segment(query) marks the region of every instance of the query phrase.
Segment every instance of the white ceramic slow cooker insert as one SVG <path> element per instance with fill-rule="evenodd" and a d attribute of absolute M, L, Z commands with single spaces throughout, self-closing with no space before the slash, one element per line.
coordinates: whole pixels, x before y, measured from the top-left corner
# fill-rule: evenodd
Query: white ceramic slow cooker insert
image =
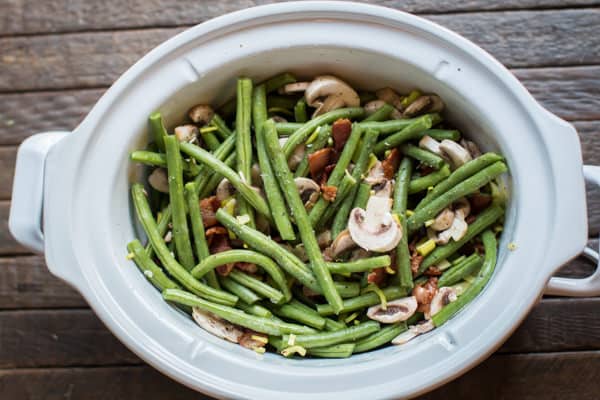
<path fill-rule="evenodd" d="M 219 397 L 278 399 L 333 398 L 368 399 L 412 396 L 434 388 L 462 373 L 486 357 L 509 336 L 543 292 L 553 271 L 582 251 L 587 239 L 584 184 L 580 145 L 574 128 L 540 107 L 517 80 L 496 60 L 467 40 L 435 24 L 406 13 L 369 5 L 338 2 L 294 2 L 258 7 L 222 16 L 187 30 L 153 50 L 125 73 L 107 92 L 73 133 L 49 133 L 33 136 L 19 150 L 10 220 L 11 231 L 22 243 L 45 253 L 49 270 L 78 289 L 107 326 L 129 348 L 160 371 L 197 390 Z M 401 91 L 415 87 L 439 94 L 446 102 L 448 119 L 486 150 L 497 150 L 506 156 L 510 171 L 509 185 L 511 194 L 496 272 L 484 292 L 444 326 L 401 347 L 391 347 L 341 360 L 288 359 L 272 354 L 260 355 L 212 336 L 166 302 L 126 256 L 126 244 L 140 234 L 129 195 L 130 182 L 140 179 L 140 171 L 127 160 L 130 151 L 143 147 L 147 138 L 147 116 L 159 109 L 170 128 L 182 119 L 190 106 L 200 103 L 220 104 L 234 95 L 236 76 L 247 75 L 257 82 L 286 70 L 303 77 L 326 73 L 336 74 L 355 87 L 371 90 L 388 85 Z M 597 275 L 585 280 L 554 279 L 550 290 L 556 294 L 597 294 L 600 285 Z M 590 166 L 585 175 L 599 183 L 597 170 Z M 516 243 L 516 251 L 506 249 L 509 242 Z"/>

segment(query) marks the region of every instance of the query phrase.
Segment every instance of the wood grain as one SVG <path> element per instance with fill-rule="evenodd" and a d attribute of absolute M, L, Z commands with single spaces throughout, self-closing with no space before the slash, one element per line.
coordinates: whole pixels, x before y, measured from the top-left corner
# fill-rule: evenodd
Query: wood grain
<path fill-rule="evenodd" d="M 220 15 L 254 6 L 273 3 L 273 0 L 234 0 L 226 1 L 210 0 L 206 1 L 182 0 L 137 0 L 124 2 L 119 0 L 108 0 L 98 3 L 82 0 L 56 0 L 43 2 L 32 0 L 13 0 L 0 3 L 0 35 L 53 33 L 98 30 L 106 30 L 166 26 L 192 25 Z M 385 0 L 364 2 L 386 6 L 413 13 L 441 13 L 492 10 L 560 8 L 569 7 L 591 6 L 600 4 L 597 0 L 547 0 L 543 1 L 533 0 L 490 1 L 484 0 L 441 1 L 427 0 Z"/>
<path fill-rule="evenodd" d="M 477 400 L 491 398 L 529 400 L 596 400 L 600 389 L 600 351 L 585 352 L 508 355 L 494 355 L 461 378 L 419 398 L 423 400 L 472 399 Z M 131 399 L 164 400 L 210 399 L 180 385 L 147 366 L 123 366 L 96 368 L 55 368 L 4 370 L 0 371 L 0 392 L 9 399 L 79 400 Z"/>
<path fill-rule="evenodd" d="M 0 91 L 59 89 L 106 86 L 110 84 L 135 61 L 153 47 L 184 29 L 182 28 L 139 30 L 0 38 L 0 69 L 3 73 L 0 77 Z M 600 62 L 600 53 L 592 50 L 600 48 L 600 35 L 596 35 L 596 28 L 600 23 L 600 9 L 577 9 L 573 10 L 530 11 L 487 13 L 473 13 L 449 15 L 430 15 L 429 18 L 464 35 L 483 47 L 505 64 L 514 67 L 525 67 L 593 64 Z M 547 50 L 551 44 L 552 51 Z"/>
<path fill-rule="evenodd" d="M 0 201 L 0 255 L 10 255 L 25 254 L 30 253 L 29 251 L 15 241 L 8 229 L 8 221 L 10 205 L 9 201 Z"/>

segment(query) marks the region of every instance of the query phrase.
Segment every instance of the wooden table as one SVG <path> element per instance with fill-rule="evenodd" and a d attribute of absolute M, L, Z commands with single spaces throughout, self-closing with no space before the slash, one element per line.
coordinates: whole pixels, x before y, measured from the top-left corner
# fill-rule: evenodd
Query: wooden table
<path fill-rule="evenodd" d="M 103 92 L 126 68 L 157 44 L 192 25 L 224 13 L 268 1 L 134 0 L 47 0 L 3 0 L 0 9 L 0 398 L 9 400 L 32 399 L 199 399 L 198 395 L 154 371 L 119 343 L 95 316 L 80 295 L 50 275 L 41 256 L 31 254 L 12 239 L 6 228 L 17 145 L 26 137 L 38 131 L 74 128 Z M 584 162 L 600 165 L 600 0 L 442 0 L 384 0 L 377 3 L 416 13 L 458 32 L 476 42 L 508 66 L 546 108 L 576 125 L 581 137 Z M 423 397 L 427 399 L 473 399 L 492 398 L 531 399 L 600 399 L 600 298 L 572 299 L 544 298 L 506 344 L 492 357 L 461 378 Z M 598 190 L 590 196 L 590 236 L 595 238 L 600 230 Z M 578 258 L 559 272 L 567 276 L 582 276 L 594 269 L 592 264 Z"/>

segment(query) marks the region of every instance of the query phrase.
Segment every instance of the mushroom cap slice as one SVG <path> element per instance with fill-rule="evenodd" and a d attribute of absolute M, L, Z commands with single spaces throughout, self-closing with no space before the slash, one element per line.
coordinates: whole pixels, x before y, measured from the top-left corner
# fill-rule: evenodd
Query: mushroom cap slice
<path fill-rule="evenodd" d="M 299 144 L 294 150 L 288 159 L 288 165 L 291 170 L 295 170 L 300 163 L 303 159 L 306 151 L 306 146 L 303 144 Z M 282 148 L 289 138 L 288 137 L 279 138 L 279 143 Z"/>
<path fill-rule="evenodd" d="M 464 218 L 465 218 L 469 215 L 471 211 L 471 207 L 470 203 L 468 199 L 464 197 L 463 197 L 453 202 L 453 207 L 455 212 L 461 211 Z"/>
<path fill-rule="evenodd" d="M 341 232 L 338 235 L 334 240 L 330 247 L 326 248 L 325 255 L 327 258 L 334 259 L 340 254 L 347 250 L 354 248 L 356 245 L 351 236 L 348 229 L 346 229 Z"/>
<path fill-rule="evenodd" d="M 189 118 L 195 123 L 208 124 L 212 119 L 214 115 L 214 111 L 210 105 L 200 104 L 191 108 L 188 113 Z"/>
<path fill-rule="evenodd" d="M 396 108 L 401 110 L 403 109 L 401 96 L 390 87 L 385 87 L 375 91 L 376 97 L 386 103 L 390 104 Z"/>
<path fill-rule="evenodd" d="M 385 252 L 389 251 L 396 247 L 402 237 L 402 229 L 398 222 L 390 213 L 391 205 L 391 198 L 376 195 L 369 198 L 366 210 L 359 208 L 355 208 L 351 211 L 348 223 L 348 229 L 353 240 L 356 244 L 368 251 Z"/>
<path fill-rule="evenodd" d="M 151 187 L 160 192 L 165 193 L 169 193 L 169 189 L 168 178 L 166 170 L 162 168 L 155 168 L 152 172 L 148 177 L 148 181 Z"/>
<path fill-rule="evenodd" d="M 431 320 L 427 320 L 427 321 L 420 323 L 416 325 L 410 326 L 408 330 L 402 333 L 392 340 L 392 344 L 397 345 L 404 344 L 409 341 L 415 337 L 432 330 L 436 327 Z"/>
<path fill-rule="evenodd" d="M 440 147 L 440 142 L 439 142 L 435 139 L 427 135 L 424 135 L 420 140 L 418 144 L 420 148 L 422 148 L 431 152 L 439 155 L 444 156 L 443 152 Z"/>
<path fill-rule="evenodd" d="M 325 248 L 330 245 L 333 239 L 332 240 L 332 235 L 330 230 L 326 230 L 317 235 L 317 242 L 320 248 Z"/>
<path fill-rule="evenodd" d="M 310 82 L 294 82 L 285 85 L 277 91 L 281 94 L 291 94 L 300 92 L 304 92 L 308 87 L 310 84 Z"/>
<path fill-rule="evenodd" d="M 174 133 L 176 137 L 179 142 L 189 142 L 191 143 L 197 140 L 197 136 L 199 132 L 198 128 L 194 125 L 190 124 L 185 124 L 187 125 L 178 126 L 174 129 Z"/>
<path fill-rule="evenodd" d="M 434 315 L 438 313 L 442 308 L 452 302 L 457 300 L 457 296 L 456 292 L 453 288 L 449 287 L 440 287 L 434 296 L 430 304 L 429 313 L 429 318 Z"/>
<path fill-rule="evenodd" d="M 436 241 L 437 244 L 447 244 L 451 238 L 457 241 L 463 238 L 466 234 L 468 229 L 468 225 L 465 220 L 465 217 L 462 210 L 459 209 L 454 212 L 454 218 L 450 227 L 439 234 Z"/>
<path fill-rule="evenodd" d="M 374 185 L 382 183 L 387 181 L 385 175 L 385 171 L 383 165 L 381 161 L 377 161 L 369 171 L 367 176 L 364 180 L 364 182 L 370 185 Z"/>
<path fill-rule="evenodd" d="M 298 177 L 294 179 L 294 181 L 297 188 L 300 196 L 306 208 L 314 204 L 318 200 L 320 192 L 320 186 L 313 180 L 309 178 L 303 177 Z"/>
<path fill-rule="evenodd" d="M 315 78 L 308 86 L 305 91 L 305 98 L 309 106 L 318 108 L 313 116 L 319 115 L 337 108 L 346 107 L 358 107 L 360 104 L 360 99 L 356 91 L 346 83 L 335 76 L 329 75 L 322 75 Z"/>
<path fill-rule="evenodd" d="M 440 144 L 440 148 L 452 162 L 454 169 L 472 160 L 470 153 L 463 147 L 458 143 L 451 140 L 445 139 Z"/>
<path fill-rule="evenodd" d="M 380 100 L 373 100 L 365 104 L 363 107 L 367 116 L 370 116 L 386 104 L 388 104 L 383 100 L 378 99 Z"/>
<path fill-rule="evenodd" d="M 236 193 L 235 187 L 232 185 L 228 179 L 225 178 L 221 180 L 216 189 L 216 198 L 221 202 L 229 198 L 234 194 Z"/>
<path fill-rule="evenodd" d="M 242 329 L 237 326 L 226 321 L 210 313 L 204 311 L 194 306 L 192 316 L 196 323 L 205 330 L 213 335 L 237 344 L 244 333 Z"/>
<path fill-rule="evenodd" d="M 411 296 L 409 297 L 401 298 L 387 303 L 385 310 L 380 304 L 370 307 L 367 312 L 367 316 L 371 319 L 384 323 L 393 323 L 405 321 L 415 313 L 418 305 L 415 296 Z"/>
<path fill-rule="evenodd" d="M 461 146 L 465 148 L 470 154 L 472 158 L 476 158 L 482 155 L 482 153 L 477 144 L 472 141 L 467 140 L 463 138 L 460 142 Z"/>
<path fill-rule="evenodd" d="M 433 224 L 429 227 L 436 231 L 443 231 L 447 229 L 451 226 L 455 216 L 454 211 L 447 207 L 441 211 L 435 218 Z"/>
<path fill-rule="evenodd" d="M 421 114 L 433 112 L 439 112 L 443 110 L 445 106 L 443 102 L 439 96 L 432 94 L 428 95 L 424 95 L 419 97 L 404 110 L 404 117 L 410 117 Z"/>

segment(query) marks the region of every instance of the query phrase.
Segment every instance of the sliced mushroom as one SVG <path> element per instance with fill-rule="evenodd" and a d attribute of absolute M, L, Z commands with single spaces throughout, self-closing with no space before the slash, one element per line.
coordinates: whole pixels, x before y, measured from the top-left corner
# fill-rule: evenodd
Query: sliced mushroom
<path fill-rule="evenodd" d="M 295 170 L 300 163 L 303 159 L 306 151 L 306 145 L 302 144 L 297 146 L 292 153 L 288 159 L 288 165 L 291 170 Z M 283 138 L 279 138 L 279 143 L 282 148 L 288 140 L 287 136 Z"/>
<path fill-rule="evenodd" d="M 191 120 L 195 123 L 204 125 L 209 123 L 212 119 L 214 115 L 214 111 L 211 106 L 202 104 L 193 107 L 189 110 L 188 115 Z"/>
<path fill-rule="evenodd" d="M 254 184 L 262 188 L 263 185 L 261 173 L 262 173 L 260 167 L 258 163 L 254 163 L 252 166 L 251 170 L 252 180 L 253 184 Z"/>
<path fill-rule="evenodd" d="M 330 245 L 332 241 L 332 237 L 331 232 L 330 230 L 326 230 L 322 232 L 317 236 L 317 242 L 320 248 L 325 248 Z"/>
<path fill-rule="evenodd" d="M 363 107 L 367 116 L 370 116 L 382 107 L 387 104 L 384 100 L 374 100 L 365 104 Z"/>
<path fill-rule="evenodd" d="M 463 238 L 466 234 L 468 229 L 468 225 L 465 220 L 465 216 L 462 210 L 459 209 L 454 212 L 454 218 L 450 227 L 439 234 L 436 241 L 437 244 L 447 244 L 451 238 L 457 241 Z"/>
<path fill-rule="evenodd" d="M 441 112 L 444 108 L 444 104 L 440 97 L 436 95 L 433 94 L 429 95 L 423 95 L 418 98 L 405 109 L 403 113 L 405 117 L 410 117 L 422 114 L 434 112 Z"/>
<path fill-rule="evenodd" d="M 299 177 L 294 179 L 297 188 L 305 207 L 308 208 L 312 207 L 318 199 L 320 194 L 320 187 L 316 182 L 309 178 Z"/>
<path fill-rule="evenodd" d="M 369 257 L 369 252 L 361 248 L 357 248 L 351 252 L 351 255 L 348 261 L 355 261 L 361 259 L 363 259 Z"/>
<path fill-rule="evenodd" d="M 387 181 L 385 174 L 385 170 L 384 170 L 382 162 L 377 161 L 369 171 L 367 176 L 364 180 L 366 184 L 374 185 L 382 183 Z"/>
<path fill-rule="evenodd" d="M 471 207 L 470 202 L 467 198 L 463 197 L 453 203 L 454 212 L 461 211 L 465 219 L 471 212 Z"/>
<path fill-rule="evenodd" d="M 450 287 L 441 287 L 437 292 L 433 298 L 431 302 L 427 318 L 433 316 L 439 312 L 443 307 L 449 304 L 457 299 L 457 295 L 455 290 Z"/>
<path fill-rule="evenodd" d="M 348 229 L 354 242 L 361 247 L 369 251 L 384 252 L 388 251 L 396 247 L 402 236 L 402 229 L 398 222 L 391 214 L 391 200 L 389 196 L 391 193 L 391 182 L 388 181 L 384 188 L 370 197 L 367 203 L 366 210 L 359 208 L 355 208 L 351 211 L 348 223 Z"/>
<path fill-rule="evenodd" d="M 432 330 L 436 327 L 431 320 L 428 320 L 423 322 L 416 325 L 410 326 L 408 330 L 402 333 L 392 340 L 392 344 L 397 345 L 401 345 L 406 343 L 416 337 L 422 334 Z"/>
<path fill-rule="evenodd" d="M 403 109 L 401 96 L 397 93 L 390 87 L 386 87 L 376 90 L 375 94 L 379 100 L 381 100 L 393 106 L 397 109 L 401 110 Z"/>
<path fill-rule="evenodd" d="M 309 258 L 306 252 L 306 250 L 303 244 L 299 244 L 291 248 L 291 252 L 303 262 L 305 262 L 305 263 L 309 261 Z"/>
<path fill-rule="evenodd" d="M 403 119 L 404 117 L 402 112 L 395 108 L 394 108 L 390 114 L 390 118 L 393 119 L 397 120 L 399 119 Z"/>
<path fill-rule="evenodd" d="M 168 175 L 166 170 L 162 168 L 156 168 L 148 177 L 148 181 L 151 187 L 160 192 L 165 193 L 169 193 Z"/>
<path fill-rule="evenodd" d="M 225 178 L 221 180 L 216 189 L 216 198 L 221 202 L 229 198 L 235 194 L 236 192 L 235 188 L 230 182 L 228 179 Z"/>
<path fill-rule="evenodd" d="M 348 250 L 356 247 L 356 243 L 353 240 L 350 234 L 348 229 L 343 230 L 345 231 L 340 232 L 331 245 L 331 246 L 326 249 L 323 255 L 331 260 L 336 259 L 338 255 L 339 255 Z"/>
<path fill-rule="evenodd" d="M 310 82 L 293 82 L 295 83 L 290 83 L 285 85 L 277 91 L 281 94 L 292 94 L 300 92 L 304 92 L 308 87 L 310 84 Z"/>
<path fill-rule="evenodd" d="M 454 219 L 454 211 L 447 207 L 438 214 L 435 219 L 433 224 L 429 227 L 436 231 L 443 231 L 447 229 L 451 226 Z"/>
<path fill-rule="evenodd" d="M 439 142 L 435 139 L 427 135 L 424 135 L 420 140 L 418 144 L 420 148 L 422 148 L 436 154 L 444 156 L 443 152 L 440 147 L 440 142 Z"/>
<path fill-rule="evenodd" d="M 242 329 L 237 326 L 226 321 L 210 313 L 204 311 L 194 306 L 192 316 L 196 323 L 208 332 L 216 336 L 234 343 L 238 343 L 244 333 Z"/>
<path fill-rule="evenodd" d="M 445 139 L 440 144 L 440 148 L 451 161 L 454 168 L 457 168 L 467 162 L 472 160 L 470 153 L 463 147 L 459 144 L 451 140 Z"/>
<path fill-rule="evenodd" d="M 411 296 L 388 302 L 384 310 L 381 304 L 370 307 L 367 312 L 367 316 L 372 319 L 382 323 L 393 323 L 405 321 L 413 315 L 417 308 L 417 302 L 415 296 Z"/>
<path fill-rule="evenodd" d="M 313 115 L 314 117 L 335 109 L 345 107 L 358 107 L 360 104 L 360 99 L 357 93 L 348 84 L 336 77 L 331 75 L 325 75 L 321 76 L 317 76 L 308 86 L 305 91 L 305 98 L 309 106 L 318 108 Z"/>
<path fill-rule="evenodd" d="M 178 126 L 174 129 L 175 136 L 179 142 L 187 142 L 192 143 L 197 140 L 197 136 L 199 132 L 198 128 L 195 125 L 187 124 L 186 125 Z"/>
<path fill-rule="evenodd" d="M 473 159 L 478 157 L 482 155 L 482 153 L 478 146 L 473 142 L 465 139 L 461 139 L 460 143 L 470 154 Z"/>

